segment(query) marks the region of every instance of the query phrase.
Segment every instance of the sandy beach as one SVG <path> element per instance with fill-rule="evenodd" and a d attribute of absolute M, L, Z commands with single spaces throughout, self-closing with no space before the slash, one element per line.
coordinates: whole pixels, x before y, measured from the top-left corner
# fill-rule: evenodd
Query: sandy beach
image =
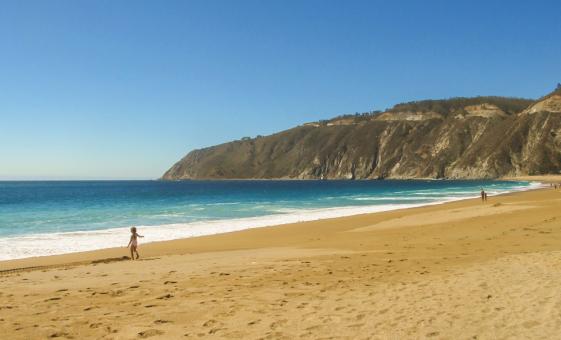
<path fill-rule="evenodd" d="M 0 337 L 7 339 L 135 339 L 139 338 L 168 339 L 190 338 L 257 339 L 545 339 L 560 338 L 561 316 L 561 191 L 548 188 L 488 198 L 487 204 L 475 199 L 424 207 L 270 227 L 224 234 L 140 245 L 141 261 L 129 261 L 126 247 L 73 254 L 0 262 Z M 550 176 L 538 180 L 558 181 L 560 177 Z M 123 246 L 128 240 L 128 235 L 123 235 Z"/>

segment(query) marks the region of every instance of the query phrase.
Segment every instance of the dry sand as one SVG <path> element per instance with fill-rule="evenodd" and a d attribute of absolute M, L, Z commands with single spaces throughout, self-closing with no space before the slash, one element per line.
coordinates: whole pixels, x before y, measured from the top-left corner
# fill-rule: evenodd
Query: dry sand
<path fill-rule="evenodd" d="M 142 261 L 119 260 L 128 250 L 124 248 L 24 260 L 0 262 L 0 339 L 74 338 L 127 339 L 147 338 L 302 339 L 561 339 L 561 190 L 544 189 L 489 198 L 489 203 L 471 200 L 433 206 L 258 229 L 205 237 L 141 245 Z M 31 266 L 40 268 L 17 269 Z M 129 235 L 123 235 L 125 244 Z"/>

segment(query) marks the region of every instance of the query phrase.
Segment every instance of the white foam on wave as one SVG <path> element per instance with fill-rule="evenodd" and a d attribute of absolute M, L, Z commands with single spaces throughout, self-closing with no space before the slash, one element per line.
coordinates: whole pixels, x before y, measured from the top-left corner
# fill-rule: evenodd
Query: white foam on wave
<path fill-rule="evenodd" d="M 384 196 L 378 197 L 372 196 L 370 197 L 358 197 L 350 198 L 351 200 L 360 201 L 409 201 L 428 200 L 432 200 L 439 199 L 442 197 L 430 196 L 411 197 L 399 196 Z"/>
<path fill-rule="evenodd" d="M 137 226 L 141 235 L 146 236 L 139 241 L 146 243 L 232 232 L 248 229 L 347 216 L 440 204 L 452 201 L 478 197 L 478 194 L 468 196 L 444 196 L 437 201 L 413 204 L 409 203 L 327 208 L 319 209 L 279 209 L 280 214 L 257 217 L 222 220 L 217 220 L 170 224 L 154 226 Z M 37 234 L 0 238 L 0 260 L 18 259 L 36 256 L 45 256 L 117 247 L 126 247 L 129 237 L 129 227 L 124 227 L 100 230 Z M 542 183 L 533 182 L 526 186 L 515 187 L 510 190 L 489 192 L 490 194 L 529 190 L 544 187 Z M 128 252 L 124 250 L 124 255 Z"/>
<path fill-rule="evenodd" d="M 145 243 L 225 233 L 255 228 L 309 221 L 385 211 L 442 203 L 445 201 L 417 204 L 389 204 L 370 206 L 348 207 L 317 209 L 280 209 L 283 213 L 258 217 L 168 224 L 155 226 L 137 226 L 139 233 L 145 237 L 139 241 Z M 35 256 L 45 256 L 116 247 L 125 247 L 128 242 L 129 234 L 129 227 L 116 228 L 101 230 L 37 234 L 4 238 L 0 238 L 0 246 L 3 250 L 0 254 L 0 260 L 5 260 L 23 258 Z"/>

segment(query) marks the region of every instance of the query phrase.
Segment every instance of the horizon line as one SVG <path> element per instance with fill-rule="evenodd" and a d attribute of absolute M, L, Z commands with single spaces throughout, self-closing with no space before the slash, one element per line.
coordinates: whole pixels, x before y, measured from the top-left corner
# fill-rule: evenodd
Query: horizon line
<path fill-rule="evenodd" d="M 72 177 L 25 177 L 21 178 L 15 177 L 5 177 L 7 178 L 0 177 L 0 182 L 27 182 L 50 181 L 111 181 L 146 181 L 159 180 L 159 178 L 141 177 L 143 178 L 134 178 L 114 177 L 116 178 L 108 177 L 86 177 L 82 178 Z"/>

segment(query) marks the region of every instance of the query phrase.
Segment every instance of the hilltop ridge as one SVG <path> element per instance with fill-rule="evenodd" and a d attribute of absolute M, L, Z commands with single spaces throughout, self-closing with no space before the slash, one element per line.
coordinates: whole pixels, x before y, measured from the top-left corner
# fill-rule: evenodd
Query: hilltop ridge
<path fill-rule="evenodd" d="M 268 136 L 234 141 L 190 152 L 161 177 L 166 180 L 195 179 L 323 179 L 444 178 L 467 179 L 557 173 L 561 170 L 561 87 L 555 91 L 537 100 L 488 96 L 469 98 L 460 97 L 441 100 L 426 100 L 398 104 L 387 110 L 340 116 L 327 120 L 309 123 Z"/>

